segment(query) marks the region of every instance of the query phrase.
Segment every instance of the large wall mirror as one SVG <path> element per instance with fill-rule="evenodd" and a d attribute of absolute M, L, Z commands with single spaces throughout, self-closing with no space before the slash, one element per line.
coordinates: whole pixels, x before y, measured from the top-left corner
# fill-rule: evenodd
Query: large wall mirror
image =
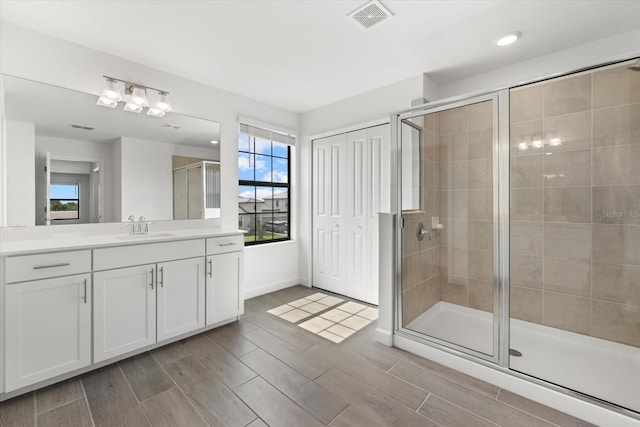
<path fill-rule="evenodd" d="M 1 74 L 0 109 L 3 121 L 4 157 L 3 226 L 53 225 L 125 221 L 131 214 L 135 217 L 144 216 L 149 220 L 197 219 L 218 218 L 220 214 L 220 174 L 219 151 L 220 126 L 217 122 L 170 112 L 161 118 L 127 112 L 120 108 L 105 108 L 95 105 L 98 96 Z"/>

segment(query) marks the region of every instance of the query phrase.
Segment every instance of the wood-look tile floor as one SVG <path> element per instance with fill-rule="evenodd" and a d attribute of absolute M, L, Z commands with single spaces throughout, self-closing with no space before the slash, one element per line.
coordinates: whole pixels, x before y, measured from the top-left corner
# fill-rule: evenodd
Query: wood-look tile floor
<path fill-rule="evenodd" d="M 448 368 L 395 348 L 389 348 L 372 341 L 375 322 L 340 344 L 334 344 L 291 323 L 267 313 L 269 309 L 317 292 L 305 287 L 298 286 L 246 301 L 242 320 L 43 389 L 0 403 L 0 426 L 64 426 L 150 426 L 272 426 L 297 427 L 330 425 L 334 427 L 425 426 L 586 426 L 590 424 Z"/>

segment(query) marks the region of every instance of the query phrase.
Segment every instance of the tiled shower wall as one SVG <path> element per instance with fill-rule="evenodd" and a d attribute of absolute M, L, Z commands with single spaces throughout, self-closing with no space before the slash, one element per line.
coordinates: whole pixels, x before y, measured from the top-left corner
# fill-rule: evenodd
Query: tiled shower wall
<path fill-rule="evenodd" d="M 511 143 L 511 317 L 640 347 L 640 72 L 628 70 L 625 64 L 513 89 L 510 96 Z M 561 145 L 552 145 L 553 138 L 558 138 Z"/>
<path fill-rule="evenodd" d="M 403 278 L 402 283 L 403 325 L 406 325 L 439 301 L 441 297 L 440 286 L 440 245 L 441 237 L 438 232 L 432 231 L 431 241 L 425 236 L 421 242 L 416 237 L 416 233 L 419 223 L 423 223 L 424 227 L 430 230 L 431 222 L 431 217 L 440 215 L 439 181 L 439 118 L 437 113 L 424 116 L 421 124 L 423 128 L 421 147 L 421 173 L 422 179 L 421 192 L 421 210 L 402 212 L 405 219 L 405 226 L 402 231 L 402 266 Z"/>
<path fill-rule="evenodd" d="M 427 114 L 423 118 L 422 191 L 421 212 L 402 212 L 406 222 L 403 231 L 403 321 L 405 325 L 441 300 L 493 312 L 492 265 L 492 136 L 492 105 L 490 101 L 438 113 Z M 420 242 L 416 239 L 416 231 L 420 222 L 433 233 L 431 241 L 426 238 Z M 431 230 L 431 217 L 440 217 L 440 222 L 446 227 L 442 230 Z"/>

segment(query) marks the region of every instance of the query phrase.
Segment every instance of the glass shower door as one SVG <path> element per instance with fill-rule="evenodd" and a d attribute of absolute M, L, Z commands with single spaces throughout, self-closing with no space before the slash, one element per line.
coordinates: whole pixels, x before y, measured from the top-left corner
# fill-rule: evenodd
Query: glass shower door
<path fill-rule="evenodd" d="M 415 116 L 404 118 L 401 127 L 401 201 L 403 222 L 401 248 L 400 325 L 408 333 L 491 360 L 497 360 L 497 305 L 494 246 L 496 202 L 494 196 L 494 146 L 497 142 L 497 95 L 489 95 L 457 103 L 411 113 Z"/>

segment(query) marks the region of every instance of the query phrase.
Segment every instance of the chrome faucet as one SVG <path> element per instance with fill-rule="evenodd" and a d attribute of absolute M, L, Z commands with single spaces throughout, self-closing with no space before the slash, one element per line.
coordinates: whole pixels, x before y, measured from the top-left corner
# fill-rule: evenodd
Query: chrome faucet
<path fill-rule="evenodd" d="M 140 216 L 138 222 L 138 234 L 149 234 L 149 223 L 147 223 L 145 218 L 144 216 Z"/>
<path fill-rule="evenodd" d="M 131 235 L 136 234 L 136 228 L 135 219 L 133 215 L 130 215 L 128 218 L 129 223 L 126 225 L 129 225 L 129 234 Z"/>

